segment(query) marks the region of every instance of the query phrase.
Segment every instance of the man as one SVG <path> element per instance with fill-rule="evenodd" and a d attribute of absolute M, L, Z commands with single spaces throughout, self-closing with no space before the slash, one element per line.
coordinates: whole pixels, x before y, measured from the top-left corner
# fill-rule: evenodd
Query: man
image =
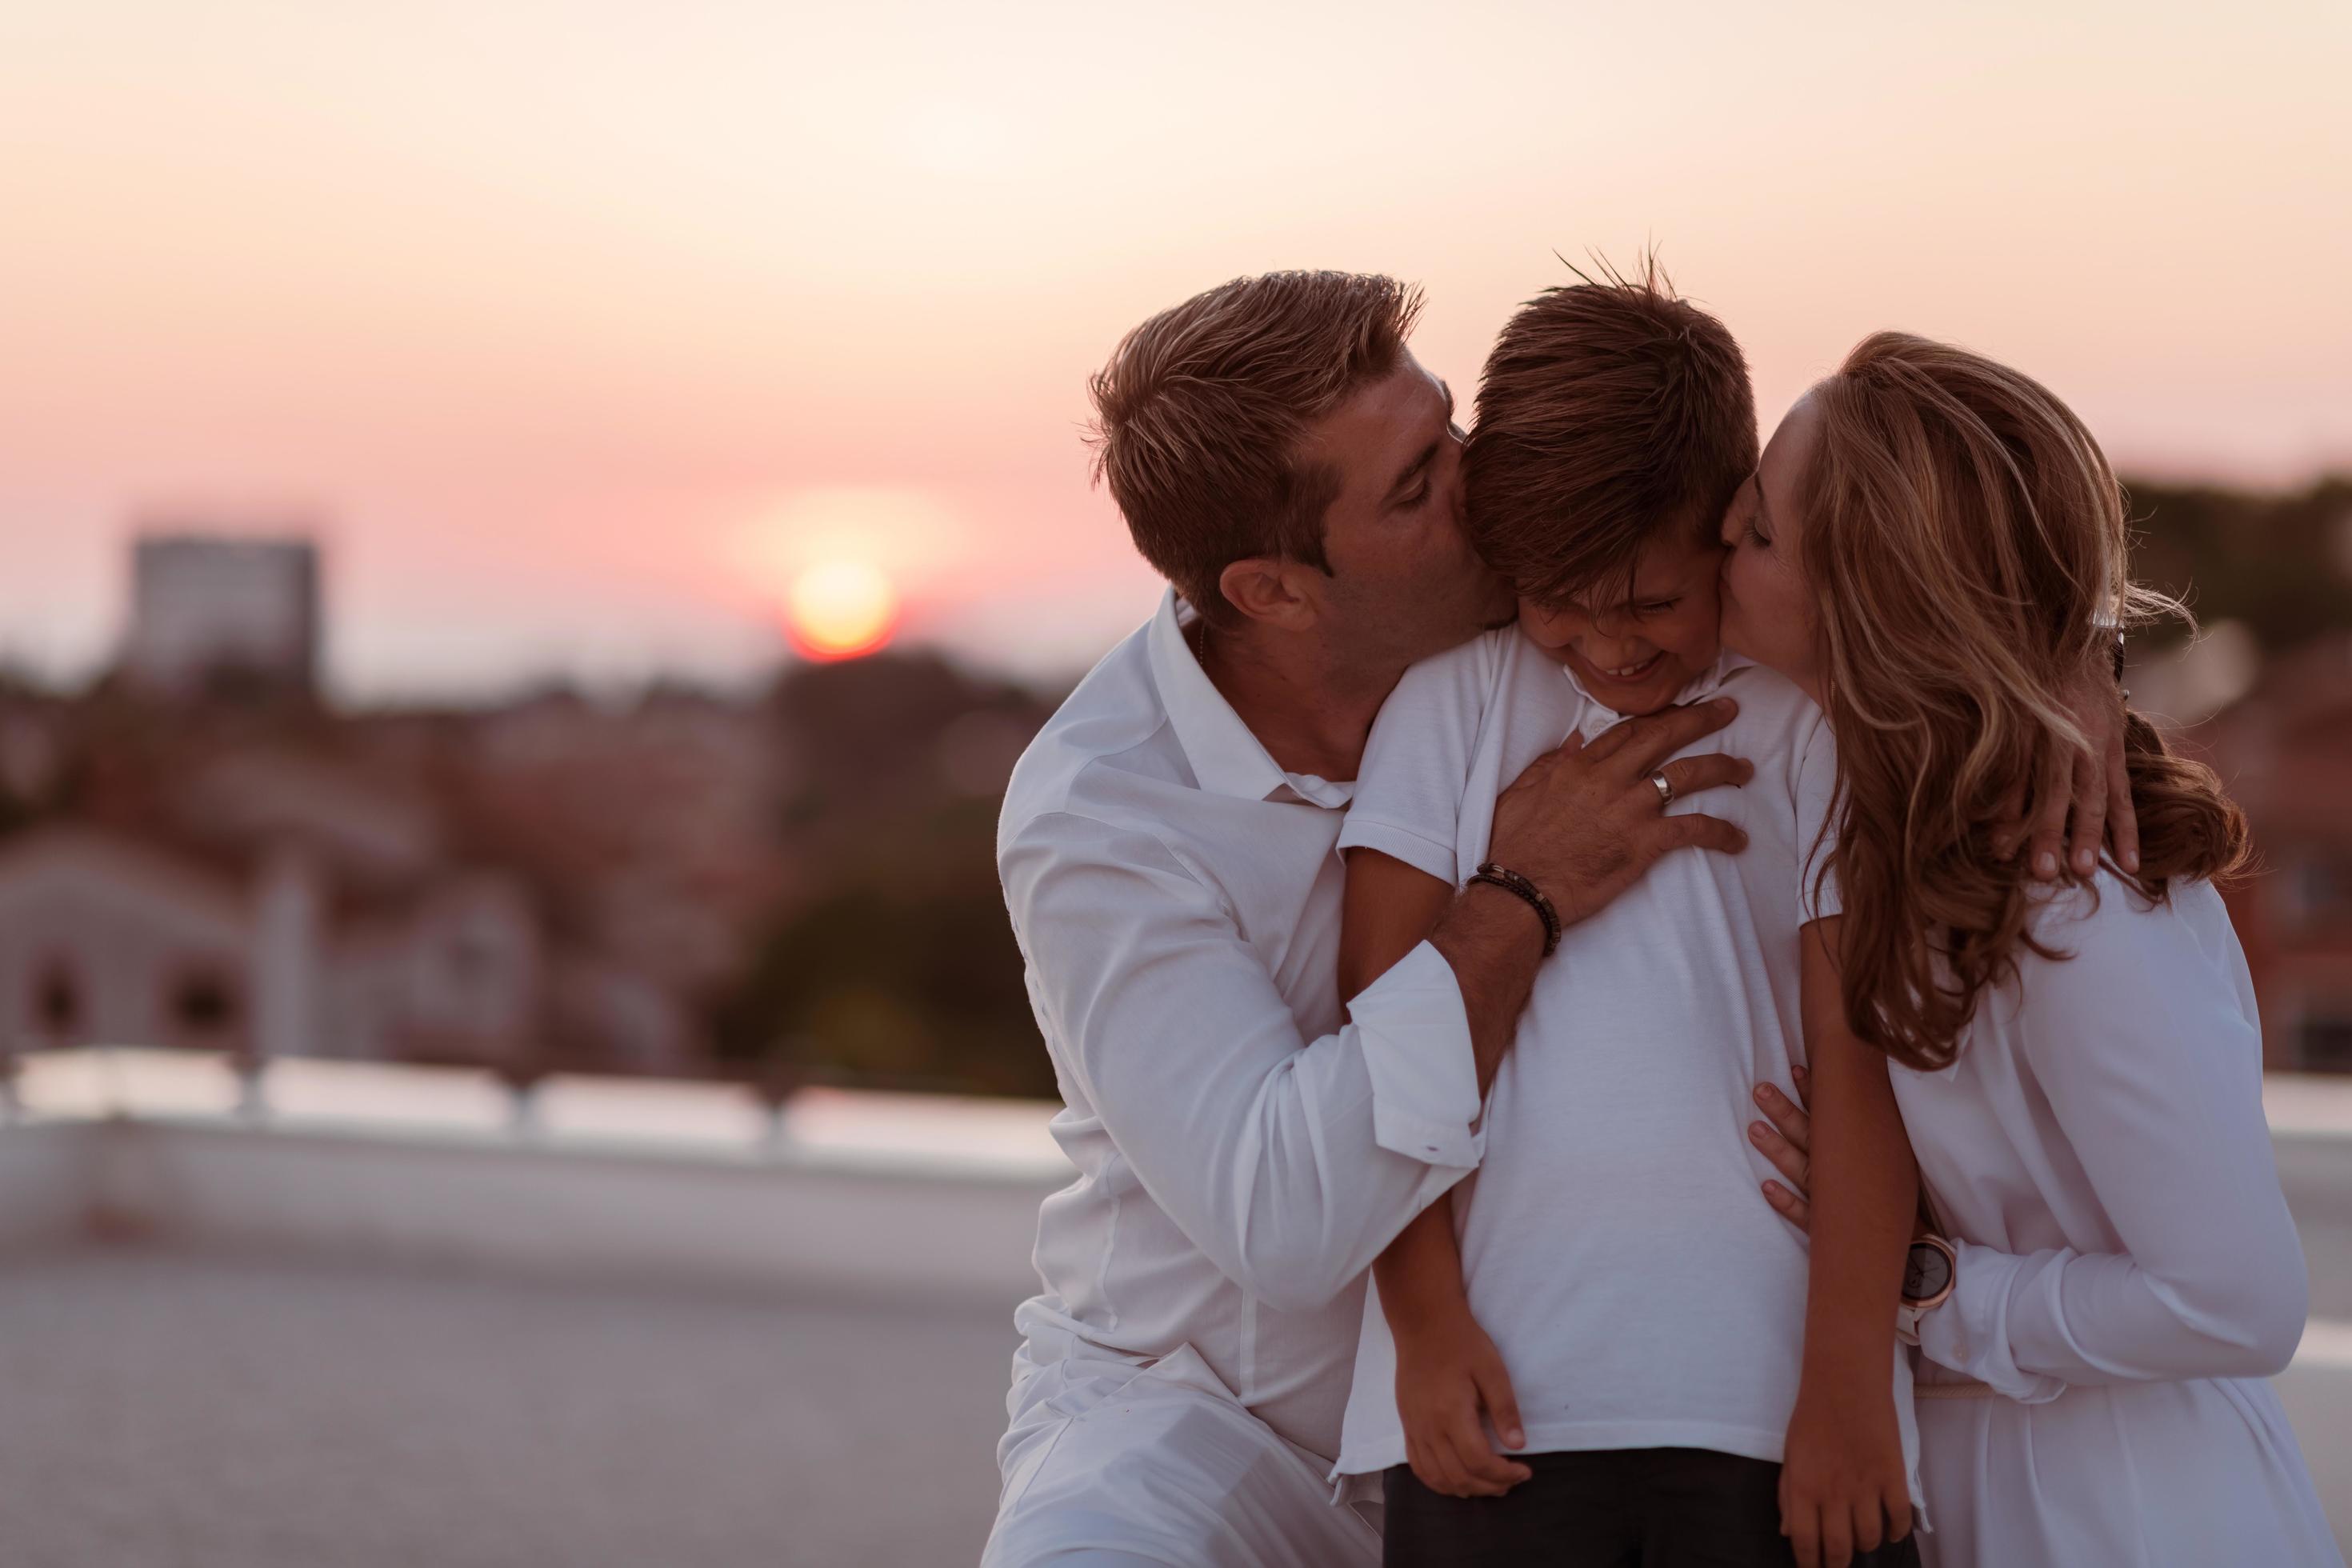
<path fill-rule="evenodd" d="M 1128 336 L 1094 384 L 1100 466 L 1139 550 L 1172 584 L 1157 615 L 1103 660 L 1033 742 L 1007 788 L 999 862 L 1034 1005 L 1067 1104 L 1054 1131 L 1081 1175 L 1042 1207 L 1036 1260 L 1045 1290 L 1021 1308 L 999 1513 L 985 1563 L 1323 1564 L 1379 1560 L 1375 1525 L 1333 1501 L 1325 1478 L 1337 1449 L 1369 1264 L 1415 1215 L 1479 1162 L 1481 1101 L 1557 930 L 1603 907 L 1672 848 L 1739 849 L 1738 830 L 1706 815 L 1664 816 L 1654 773 L 1678 795 L 1734 783 L 1744 766 L 1720 754 L 1660 763 L 1730 719 L 1728 701 L 1635 719 L 1594 745 L 1540 757 L 1496 806 L 1491 858 L 1513 875 L 1455 896 L 1430 937 L 1344 1010 L 1336 993 L 1342 868 L 1334 847 L 1371 720 L 1406 666 L 1510 618 L 1514 602 L 1465 541 L 1453 395 L 1404 347 L 1420 298 L 1387 278 L 1304 272 L 1235 280 L 1159 315 Z"/>

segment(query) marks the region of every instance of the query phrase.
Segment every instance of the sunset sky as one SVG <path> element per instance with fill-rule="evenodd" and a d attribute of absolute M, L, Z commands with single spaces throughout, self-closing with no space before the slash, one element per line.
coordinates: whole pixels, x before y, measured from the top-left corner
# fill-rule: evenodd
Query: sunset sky
<path fill-rule="evenodd" d="M 1465 393 L 1511 306 L 1562 274 L 1552 252 L 1632 257 L 1644 242 L 1746 342 L 1768 420 L 1865 331 L 1893 325 L 1954 338 L 2015 361 L 2069 396 L 2126 468 L 2285 483 L 2352 460 L 2352 8 L 2340 4 L 1781 6 L 784 4 L 76 0 L 0 11 L 0 655 L 66 679 L 106 658 L 122 615 L 126 544 L 141 518 L 316 522 L 329 547 L 330 666 L 347 696 L 488 693 L 541 675 L 744 677 L 783 657 L 782 606 L 804 567 L 849 561 L 903 596 L 902 636 L 1025 672 L 1076 670 L 1149 610 L 1156 588 L 1086 470 L 1084 380 L 1128 325 L 1219 279 L 1281 266 L 1390 270 L 1431 291 L 1416 352 Z"/>

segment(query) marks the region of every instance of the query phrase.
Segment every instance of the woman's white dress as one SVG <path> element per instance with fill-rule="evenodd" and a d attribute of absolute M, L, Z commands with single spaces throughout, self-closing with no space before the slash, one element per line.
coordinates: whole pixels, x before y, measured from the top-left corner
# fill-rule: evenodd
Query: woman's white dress
<path fill-rule="evenodd" d="M 2104 870 L 2095 885 L 2048 895 L 2034 927 L 2044 943 L 2074 955 L 2061 962 L 2025 955 L 2015 979 L 1983 994 L 1956 1065 L 1937 1074 L 1894 1068 L 1894 1084 L 1926 1184 L 1960 1256 L 1953 1297 L 1919 1319 L 1921 1477 L 1934 1529 L 1921 1540 L 1928 1565 L 2341 1564 L 2292 1429 L 2266 1378 L 2286 1366 L 2302 1332 L 2308 1299 L 2304 1257 L 2281 1190 L 2261 1103 L 2261 1036 L 2248 969 L 2220 897 L 2208 883 L 2179 885 L 2155 908 Z M 1937 1396 L 1933 1389 L 1976 1379 L 1991 1395 Z"/>

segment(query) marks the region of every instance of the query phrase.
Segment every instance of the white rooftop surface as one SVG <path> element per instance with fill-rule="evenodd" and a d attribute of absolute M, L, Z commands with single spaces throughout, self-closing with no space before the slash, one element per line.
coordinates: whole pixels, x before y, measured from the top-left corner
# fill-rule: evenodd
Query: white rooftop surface
<path fill-rule="evenodd" d="M 995 1500 L 992 1447 L 1002 1426 L 1012 1306 L 605 1285 L 580 1289 L 544 1281 L 170 1247 L 89 1246 L 37 1252 L 0 1266 L 0 1555 L 11 1568 L 726 1568 L 754 1564 L 941 1565 L 975 1563 Z"/>
<path fill-rule="evenodd" d="M 952 1564 L 974 1562 L 992 1509 L 1013 1305 L 1030 1287 L 1027 1253 L 1036 1199 L 1067 1178 L 1039 1106 L 811 1090 L 790 1106 L 780 1139 L 756 1100 L 726 1086 L 557 1079 L 541 1087 L 530 1131 L 515 1131 L 505 1089 L 487 1075 L 309 1060 L 272 1065 L 264 1118 L 239 1115 L 236 1085 L 217 1059 L 153 1051 L 87 1051 L 27 1058 L 22 1119 L 0 1131 L 0 1565 L 449 1565 Z M 2341 1538 L 2352 1545 L 2352 1082 L 2276 1079 L 2267 1095 L 2284 1182 L 2312 1261 L 2313 1318 L 2295 1365 L 2278 1381 Z"/>

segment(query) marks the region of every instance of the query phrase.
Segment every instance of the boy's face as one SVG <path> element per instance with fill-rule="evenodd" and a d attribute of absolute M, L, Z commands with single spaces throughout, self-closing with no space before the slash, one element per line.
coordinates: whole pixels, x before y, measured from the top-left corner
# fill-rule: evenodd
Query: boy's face
<path fill-rule="evenodd" d="M 1523 597 L 1519 602 L 1519 624 L 1525 635 L 1566 665 L 1590 696 L 1621 715 L 1646 714 L 1669 706 L 1685 685 L 1714 663 L 1718 654 L 1718 582 L 1724 551 L 1709 539 L 1679 527 L 1661 531 L 1639 554 L 1629 594 L 1621 603 L 1604 607 L 1568 606 L 1550 609 Z"/>

